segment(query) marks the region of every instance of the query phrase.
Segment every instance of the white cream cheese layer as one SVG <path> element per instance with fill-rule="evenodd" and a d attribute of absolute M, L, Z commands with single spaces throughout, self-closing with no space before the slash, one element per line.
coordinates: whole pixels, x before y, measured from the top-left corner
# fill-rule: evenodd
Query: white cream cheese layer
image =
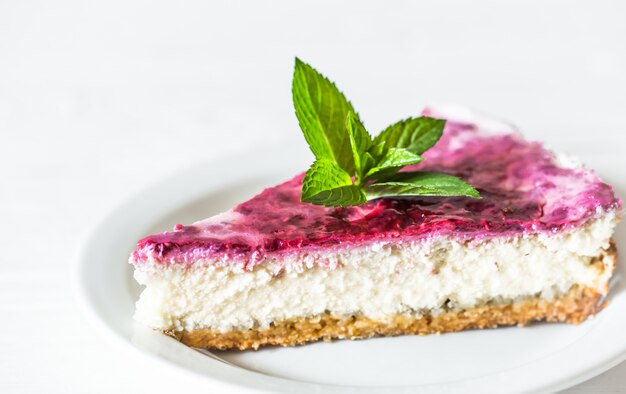
<path fill-rule="evenodd" d="M 144 262 L 135 271 L 135 279 L 146 287 L 137 303 L 136 319 L 152 327 L 163 330 L 191 330 L 199 328 L 210 328 L 221 331 L 267 326 L 273 321 L 317 315 L 327 312 L 337 315 L 359 314 L 384 320 L 388 315 L 403 314 L 437 313 L 445 309 L 468 308 L 482 305 L 488 302 L 503 302 L 534 296 L 549 298 L 567 291 L 576 284 L 592 287 L 604 292 L 611 273 L 609 269 L 599 270 L 589 262 L 608 247 L 617 219 L 614 213 L 605 213 L 581 228 L 563 234 L 543 234 L 527 237 L 497 238 L 470 243 L 452 238 L 440 238 L 426 241 L 397 243 L 379 243 L 329 252 L 311 252 L 282 256 L 280 264 L 271 258 L 247 272 L 230 267 L 217 267 L 204 264 L 190 267 L 176 266 L 165 267 Z"/>

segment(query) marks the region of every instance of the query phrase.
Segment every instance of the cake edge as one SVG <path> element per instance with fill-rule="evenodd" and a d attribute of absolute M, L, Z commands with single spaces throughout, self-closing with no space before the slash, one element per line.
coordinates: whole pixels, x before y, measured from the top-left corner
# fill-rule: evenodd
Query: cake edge
<path fill-rule="evenodd" d="M 447 312 L 435 316 L 427 314 L 417 317 L 400 314 L 391 316 L 385 321 L 373 319 L 366 316 L 335 316 L 328 314 L 309 317 L 300 317 L 274 322 L 268 327 L 222 332 L 211 329 L 195 329 L 191 331 L 163 331 L 168 335 L 191 347 L 222 350 L 233 349 L 245 350 L 258 348 L 264 346 L 293 346 L 321 340 L 328 341 L 339 339 L 363 339 L 380 336 L 419 335 L 438 334 L 473 329 L 494 328 L 500 326 L 524 326 L 535 321 L 557 322 L 579 324 L 600 311 L 606 306 L 607 302 L 604 298 L 608 290 L 608 282 L 604 294 L 592 288 L 575 285 L 566 293 L 551 300 L 534 297 L 510 303 L 489 305 Z M 615 243 L 612 239 L 610 247 L 593 260 L 606 265 L 613 273 L 617 263 L 617 251 Z"/>

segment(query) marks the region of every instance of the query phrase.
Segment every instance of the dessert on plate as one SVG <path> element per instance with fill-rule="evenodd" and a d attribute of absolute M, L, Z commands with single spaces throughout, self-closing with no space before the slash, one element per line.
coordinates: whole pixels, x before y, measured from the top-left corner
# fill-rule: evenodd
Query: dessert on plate
<path fill-rule="evenodd" d="M 138 282 L 146 286 L 137 304 L 136 319 L 193 347 L 224 349 L 254 349 L 266 345 L 295 345 L 320 340 L 368 338 L 374 336 L 443 333 L 467 329 L 526 324 L 533 321 L 580 323 L 602 309 L 616 261 L 616 249 L 610 238 L 621 215 L 622 204 L 611 187 L 590 170 L 569 157 L 551 152 L 536 142 L 528 142 L 511 126 L 465 113 L 460 117 L 426 108 L 423 119 L 446 119 L 445 126 L 431 149 L 414 149 L 416 165 L 398 166 L 370 182 L 356 164 L 350 168 L 357 172 L 339 192 L 337 186 L 315 194 L 305 185 L 312 179 L 312 169 L 266 191 L 222 214 L 140 240 L 130 258 Z M 428 185 L 415 181 L 413 190 L 390 188 L 401 180 L 415 179 L 418 174 L 447 174 L 452 176 Z M 448 187 L 453 178 L 460 179 L 455 191 Z M 324 173 L 323 181 L 335 175 Z"/>

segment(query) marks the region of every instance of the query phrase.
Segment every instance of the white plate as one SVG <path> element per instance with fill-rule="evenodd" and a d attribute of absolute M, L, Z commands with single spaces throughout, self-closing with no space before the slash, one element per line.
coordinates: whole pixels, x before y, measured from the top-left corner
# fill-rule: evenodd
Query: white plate
<path fill-rule="evenodd" d="M 207 386 L 244 392 L 350 393 L 354 392 L 401 393 L 420 391 L 424 393 L 471 392 L 551 392 L 571 386 L 603 372 L 626 358 L 626 287 L 619 277 L 619 272 L 624 272 L 623 259 L 619 262 L 617 279 L 611 291 L 609 306 L 596 317 L 579 326 L 552 324 L 537 324 L 524 328 L 505 328 L 420 337 L 403 337 L 313 344 L 295 348 L 271 348 L 258 351 L 201 353 L 133 322 L 134 305 L 140 290 L 134 280 L 127 259 L 137 240 L 150 233 L 169 229 L 176 223 L 189 223 L 227 209 L 253 195 L 264 187 L 286 179 L 306 167 L 310 157 L 306 155 L 285 155 L 286 149 L 261 155 L 249 154 L 209 163 L 180 173 L 144 191 L 110 214 L 88 237 L 78 258 L 74 277 L 76 294 L 84 311 L 101 331 L 118 343 L 145 356 L 145 361 L 161 361 L 160 367 L 176 367 L 190 378 L 203 379 Z M 616 163 L 624 161 L 620 156 L 589 156 L 582 158 L 617 187 L 618 195 L 626 189 Z M 625 232 L 617 230 L 617 247 L 626 247 Z"/>

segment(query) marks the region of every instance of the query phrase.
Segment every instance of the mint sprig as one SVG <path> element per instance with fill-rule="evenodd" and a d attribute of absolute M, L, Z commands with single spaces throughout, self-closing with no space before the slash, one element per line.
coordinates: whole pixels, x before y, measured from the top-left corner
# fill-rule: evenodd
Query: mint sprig
<path fill-rule="evenodd" d="M 466 182 L 452 175 L 429 172 L 399 172 L 403 167 L 421 162 L 423 153 L 434 145 L 442 136 L 445 120 L 426 117 L 409 118 L 391 125 L 374 138 L 369 134 L 352 105 L 333 83 L 309 65 L 296 58 L 292 90 L 295 112 L 306 140 L 316 160 L 304 176 L 301 201 L 327 206 L 343 206 L 358 205 L 374 198 L 406 196 L 465 196 L 480 199 L 478 191 Z"/>

